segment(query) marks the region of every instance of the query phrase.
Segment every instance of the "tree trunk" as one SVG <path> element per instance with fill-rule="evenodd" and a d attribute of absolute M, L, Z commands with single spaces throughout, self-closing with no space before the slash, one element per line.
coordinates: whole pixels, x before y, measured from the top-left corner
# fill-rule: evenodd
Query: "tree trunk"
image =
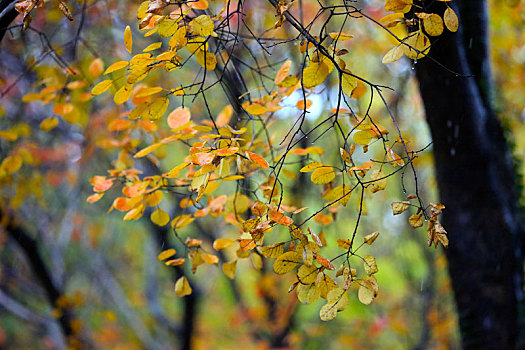
<path fill-rule="evenodd" d="M 490 73 L 487 30 L 488 17 L 485 0 L 462 0 L 459 8 L 452 6 L 460 18 L 460 30 L 456 33 L 446 32 L 434 41 L 429 56 L 448 69 L 441 67 L 429 58 L 422 59 L 415 65 L 427 118 L 432 134 L 438 184 L 441 200 L 446 206 L 443 216 L 443 223 L 449 235 L 450 245 L 446 253 L 449 264 L 449 271 L 458 311 L 463 347 L 467 349 L 516 349 L 524 347 L 521 322 L 523 314 L 523 254 L 524 232 L 512 156 L 505 140 L 503 130 L 490 104 Z M 442 2 L 426 1 L 431 6 L 425 8 L 426 12 L 443 13 L 446 5 Z M 461 75 L 475 75 L 467 78 Z"/>

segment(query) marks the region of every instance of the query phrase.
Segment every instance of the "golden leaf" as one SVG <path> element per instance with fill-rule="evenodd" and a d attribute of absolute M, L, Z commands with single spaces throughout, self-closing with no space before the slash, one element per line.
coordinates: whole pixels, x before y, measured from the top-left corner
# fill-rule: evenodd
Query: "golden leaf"
<path fill-rule="evenodd" d="M 119 105 L 122 104 L 127 101 L 130 97 L 132 93 L 133 84 L 125 84 L 116 92 L 114 96 L 114 100 L 115 104 Z"/>
<path fill-rule="evenodd" d="M 403 46 L 403 49 L 406 56 L 411 59 L 418 59 L 422 58 L 428 54 L 430 47 L 430 41 L 427 36 L 420 31 L 413 34 L 404 41 L 406 45 Z"/>
<path fill-rule="evenodd" d="M 371 172 L 370 179 L 371 182 L 370 185 L 371 192 L 374 193 L 385 189 L 387 184 L 387 181 L 384 174 L 381 170 L 376 169 Z"/>
<path fill-rule="evenodd" d="M 289 251 L 279 256 L 276 260 L 273 265 L 273 269 L 275 273 L 280 274 L 284 274 L 289 272 L 293 270 L 301 261 L 301 257 L 297 252 L 293 251 Z"/>
<path fill-rule="evenodd" d="M 128 66 L 129 63 L 126 61 L 118 61 L 109 66 L 104 72 L 104 76 L 113 72 L 121 69 Z"/>
<path fill-rule="evenodd" d="M 197 35 L 205 37 L 206 36 L 212 35 L 214 28 L 214 24 L 212 19 L 207 15 L 201 15 L 191 21 L 189 25 L 192 32 Z"/>
<path fill-rule="evenodd" d="M 234 279 L 236 271 L 237 260 L 235 260 L 231 262 L 224 263 L 222 267 L 223 271 L 229 279 Z"/>
<path fill-rule="evenodd" d="M 49 131 L 53 129 L 57 126 L 59 122 L 58 118 L 54 117 L 50 117 L 45 119 L 40 123 L 40 129 L 43 131 Z"/>
<path fill-rule="evenodd" d="M 262 255 L 268 258 L 272 258 L 273 259 L 277 258 L 283 254 L 284 248 L 284 242 L 280 242 L 282 243 L 277 243 L 272 245 L 261 247 L 259 249 Z"/>
<path fill-rule="evenodd" d="M 333 168 L 329 166 L 324 166 L 314 170 L 314 171 L 311 175 L 311 181 L 316 184 L 326 184 L 330 182 L 335 178 L 335 174 Z"/>
<path fill-rule="evenodd" d="M 190 295 L 192 292 L 191 286 L 189 284 L 185 276 L 181 276 L 176 282 L 175 287 L 175 291 L 177 296 L 182 297 L 188 295 Z"/>
<path fill-rule="evenodd" d="M 159 226 L 164 226 L 168 224 L 170 220 L 170 217 L 168 213 L 163 210 L 159 208 L 154 211 L 151 214 L 150 218 L 153 223 Z"/>
<path fill-rule="evenodd" d="M 376 293 L 374 290 L 374 286 L 368 281 L 364 279 L 363 279 L 358 283 L 360 284 L 358 292 L 358 298 L 360 302 L 366 305 L 370 304 L 374 299 L 376 295 Z"/>
<path fill-rule="evenodd" d="M 113 81 L 109 79 L 101 82 L 94 86 L 92 90 L 91 89 L 91 94 L 95 96 L 103 93 L 109 89 L 112 85 Z"/>
<path fill-rule="evenodd" d="M 368 255 L 364 257 L 364 267 L 365 271 L 369 276 L 374 274 L 378 272 L 378 270 L 375 258 L 373 256 L 369 255 Z"/>
<path fill-rule="evenodd" d="M 321 297 L 326 299 L 328 294 L 332 289 L 337 288 L 337 285 L 333 279 L 329 276 L 324 273 L 322 273 L 318 276 L 318 281 L 317 279 L 316 284 L 319 288 L 321 295 Z"/>
<path fill-rule="evenodd" d="M 379 235 L 379 232 L 376 231 L 376 232 L 370 234 L 364 237 L 364 243 L 370 245 L 376 240 Z"/>
<path fill-rule="evenodd" d="M 386 64 L 391 63 L 396 61 L 400 59 L 403 55 L 403 49 L 400 44 L 399 46 L 395 46 L 388 51 L 384 56 L 381 63 Z"/>
<path fill-rule="evenodd" d="M 449 7 L 448 6 L 446 10 L 445 10 L 443 18 L 445 26 L 452 32 L 456 32 L 458 29 L 459 24 L 458 18 L 455 12 Z"/>
<path fill-rule="evenodd" d="M 327 64 L 322 61 L 320 62 L 310 62 L 309 66 L 305 67 L 303 71 L 303 84 L 305 88 L 312 88 L 323 83 L 326 79 L 329 73 L 329 68 Z"/>
<path fill-rule="evenodd" d="M 401 202 L 392 202 L 391 204 L 393 212 L 393 215 L 397 215 L 402 213 L 407 210 L 410 206 L 410 202 L 408 201 L 403 201 Z"/>
<path fill-rule="evenodd" d="M 319 162 L 313 162 L 311 163 L 310 163 L 300 169 L 300 172 L 309 172 L 314 170 L 323 166 L 323 164 Z"/>
<path fill-rule="evenodd" d="M 411 215 L 409 218 L 409 222 L 410 224 L 413 228 L 417 228 L 423 226 L 422 213 L 418 214 Z"/>
<path fill-rule="evenodd" d="M 318 300 L 320 297 L 320 289 L 317 285 L 313 284 L 306 285 L 304 284 L 298 284 L 297 287 L 296 294 L 297 292 L 297 297 L 300 302 L 304 304 L 311 304 Z"/>
<path fill-rule="evenodd" d="M 301 265 L 297 272 L 297 277 L 300 283 L 307 285 L 312 284 L 316 281 L 318 272 L 318 268 L 313 265 L 309 266 L 305 265 Z"/>
<path fill-rule="evenodd" d="M 327 303 L 321 308 L 320 313 L 321 320 L 326 321 L 333 320 L 336 316 L 337 312 L 344 310 L 349 304 L 349 299 L 348 295 L 344 289 L 338 287 L 333 289 L 328 293 L 327 298 Z"/>
<path fill-rule="evenodd" d="M 438 36 L 442 34 L 444 29 L 443 22 L 442 18 L 439 15 L 435 14 L 429 14 L 431 15 L 423 19 L 423 25 L 425 30 L 429 35 L 434 36 Z"/>
<path fill-rule="evenodd" d="M 222 238 L 218 238 L 220 239 L 216 239 L 213 243 L 213 248 L 216 250 L 221 250 L 226 249 L 233 245 L 235 242 L 235 241 L 228 239 Z"/>
<path fill-rule="evenodd" d="M 176 250 L 174 249 L 169 249 L 162 251 L 157 257 L 157 258 L 160 262 L 161 261 L 165 260 L 175 255 L 176 254 Z"/>
<path fill-rule="evenodd" d="M 127 26 L 126 26 L 124 34 L 124 42 L 126 49 L 130 54 L 132 50 L 132 34 L 129 25 Z"/>

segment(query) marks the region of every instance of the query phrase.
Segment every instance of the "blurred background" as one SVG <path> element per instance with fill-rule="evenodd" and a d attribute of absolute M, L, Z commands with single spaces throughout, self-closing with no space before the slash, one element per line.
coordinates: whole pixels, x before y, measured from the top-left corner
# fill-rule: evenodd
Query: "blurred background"
<path fill-rule="evenodd" d="M 119 189 L 96 203 L 85 202 L 92 193 L 91 176 L 104 175 L 124 157 L 118 148 L 122 138 L 115 120 L 121 119 L 127 108 L 115 105 L 108 94 L 93 98 L 89 92 L 100 79 L 92 62 L 100 58 L 105 66 L 128 57 L 123 44 L 124 27 L 131 25 L 136 47 L 144 47 L 158 39 L 141 35 L 136 26 L 137 1 L 76 1 L 67 2 L 75 20 L 68 21 L 58 7 L 46 5 L 34 12 L 30 29 L 21 32 L 22 16 L 15 20 L 0 45 L 0 156 L 2 161 L 15 152 L 24 160 L 16 174 L 0 173 L 0 200 L 2 211 L 0 237 L 0 347 L 8 349 L 52 349 L 77 348 L 124 349 L 176 349 L 190 346 L 196 349 L 263 349 L 276 348 L 311 349 L 459 349 L 457 317 L 447 273 L 447 263 L 441 248 L 427 248 L 425 228 L 411 229 L 404 214 L 393 217 L 390 203 L 404 197 L 400 173 L 390 178 L 386 190 L 366 201 L 367 213 L 360 222 L 360 232 L 382 234 L 371 249 L 378 262 L 380 293 L 372 305 L 362 305 L 355 296 L 350 298 L 350 306 L 333 321 L 323 322 L 318 318 L 322 302 L 301 306 L 294 292 L 287 292 L 295 277 L 274 275 L 270 260 L 260 266 L 249 259 L 239 260 L 235 279 L 229 279 L 220 268 L 211 265 L 201 266 L 195 274 L 186 271 L 194 293 L 181 299 L 175 295 L 174 284 L 181 272 L 156 260 L 159 253 L 168 246 L 181 247 L 169 230 L 153 225 L 147 218 L 123 222 L 123 212 L 108 211 Z M 355 38 L 344 43 L 351 71 L 371 81 L 393 88 L 384 92 L 390 106 L 413 149 L 425 149 L 431 142 L 414 73 L 415 62 L 405 59 L 385 66 L 380 60 L 392 44 L 388 36 L 370 21 L 358 19 L 345 24 L 345 30 Z M 524 156 L 525 144 L 524 110 L 525 92 L 525 4 L 491 1 L 490 41 L 498 111 L 517 158 Z M 297 157 L 297 162 L 288 166 L 283 180 L 290 190 L 285 196 L 297 207 L 320 208 L 324 203 L 318 192 L 298 171 L 302 164 Z M 329 219 L 312 221 L 309 227 L 333 239 L 347 237 L 355 222 L 359 202 L 356 195 L 340 212 L 327 214 Z M 197 221 L 179 231 L 182 238 L 199 236 L 210 250 L 214 238 L 228 236 L 230 228 L 214 217 Z M 420 194 L 428 201 L 439 203 L 430 146 L 416 158 Z M 306 123 L 311 127 L 323 120 L 336 102 L 335 78 L 316 93 Z M 282 140 L 298 112 L 299 95 L 293 94 L 283 101 L 269 129 L 276 140 Z M 153 74 L 148 82 L 174 88 L 194 80 L 200 66 L 190 61 L 186 70 Z M 260 33 L 275 23 L 275 15 L 263 4 L 246 2 L 245 10 L 255 32 Z M 172 146 L 156 151 L 159 167 L 164 173 L 182 161 L 182 148 Z M 276 45 L 272 50 L 276 62 L 289 57 L 297 69 L 302 62 L 297 47 Z M 210 92 L 209 107 L 218 112 L 229 102 L 219 84 Z M 365 1 L 358 5 L 375 20 L 384 16 L 384 1 Z M 377 121 L 391 127 L 389 116 L 378 101 L 371 108 Z M 316 2 L 305 1 L 303 17 L 306 24 L 317 12 Z M 206 118 L 202 99 L 191 104 L 193 119 Z M 285 40 L 295 37 L 283 26 L 267 35 Z M 369 107 L 367 97 L 354 101 L 353 109 L 361 113 Z M 320 137 L 314 144 L 328 150 L 333 146 L 331 137 Z M 382 151 L 382 145 L 371 145 L 368 155 L 356 153 L 358 160 Z M 178 201 L 174 198 L 163 204 L 167 212 L 178 210 Z M 255 56 L 263 54 L 256 43 L 246 41 Z M 257 76 L 246 75 L 250 88 L 257 88 Z M 71 79 L 70 70 L 82 71 L 84 79 Z M 220 260 L 234 257 L 235 249 L 225 250 Z M 58 119 L 58 126 L 47 129 L 44 121 Z M 339 153 L 323 155 L 323 162 L 334 161 Z M 136 138 L 147 143 L 147 136 L 141 135 Z M 63 92 L 55 87 L 68 86 Z"/>

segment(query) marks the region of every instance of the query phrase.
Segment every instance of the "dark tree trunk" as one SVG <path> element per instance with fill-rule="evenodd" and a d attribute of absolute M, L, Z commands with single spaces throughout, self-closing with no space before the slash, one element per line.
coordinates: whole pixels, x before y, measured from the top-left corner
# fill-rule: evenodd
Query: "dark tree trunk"
<path fill-rule="evenodd" d="M 523 297 L 523 237 L 524 233 L 512 157 L 501 126 L 490 104 L 490 71 L 488 51 L 487 25 L 488 19 L 485 0 L 462 0 L 457 2 L 461 7 L 452 7 L 460 18 L 460 30 L 456 33 L 447 32 L 435 40 L 429 55 L 444 66 L 460 75 L 454 74 L 427 58 L 420 60 L 416 66 L 417 75 L 429 125 L 432 134 L 438 184 L 441 200 L 446 206 L 443 216 L 443 223 L 449 235 L 450 245 L 447 254 L 450 274 L 458 311 L 463 348 L 468 349 L 516 349 L 525 347 L 522 341 Z M 430 6 L 424 11 L 442 14 L 446 6 L 444 2 L 426 1 Z M 461 75 L 475 75 L 467 78 Z"/>

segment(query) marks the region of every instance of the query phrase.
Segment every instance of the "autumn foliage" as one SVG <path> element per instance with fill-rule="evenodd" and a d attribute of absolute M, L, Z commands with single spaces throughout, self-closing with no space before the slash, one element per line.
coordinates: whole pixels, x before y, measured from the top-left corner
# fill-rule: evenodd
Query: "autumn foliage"
<path fill-rule="evenodd" d="M 433 164 L 427 149 L 432 145 L 402 118 L 399 99 L 378 77 L 424 60 L 432 60 L 432 42 L 445 33 L 458 31 L 458 18 L 448 0 L 441 0 L 447 8 L 442 14 L 430 13 L 412 0 L 391 0 L 361 7 L 351 1 L 217 0 L 181 1 L 147 0 L 128 7 L 136 18 L 126 18 L 122 28 L 112 28 L 116 39 L 109 52 L 99 53 L 82 34 L 82 24 L 73 40 L 61 48 L 36 27 L 48 22 L 87 20 L 85 26 L 94 32 L 104 7 L 96 2 L 75 3 L 22 0 L 13 5 L 21 16 L 11 31 L 32 32 L 42 40 L 45 56 L 28 59 L 34 74 L 31 91 L 23 91 L 22 103 L 29 108 L 52 111 L 35 122 L 17 122 L 1 128 L 0 194 L 2 227 L 17 227 L 29 202 L 38 203 L 53 221 L 58 219 L 44 201 L 63 184 L 90 186 L 90 194 L 76 193 L 89 210 L 107 212 L 106 217 L 128 222 L 140 222 L 163 242 L 148 254 L 156 258 L 155 269 L 170 272 L 171 292 L 187 301 L 199 295 L 200 284 L 218 271 L 232 285 L 233 295 L 239 297 L 238 287 L 250 279 L 244 263 L 257 272 L 257 294 L 271 307 L 259 313 L 241 305 L 242 320 L 266 320 L 269 328 L 292 322 L 295 304 L 320 304 L 319 316 L 322 321 L 332 320 L 356 300 L 367 306 L 380 297 L 382 261 L 378 258 L 391 243 L 383 240 L 383 227 L 405 225 L 421 245 L 449 247 L 449 239 L 440 219 L 446 204 L 437 203 L 420 173 Z M 70 344 L 81 348 L 83 324 L 71 314 L 82 303 L 81 297 L 63 296 L 52 299 L 54 316 L 69 327 Z M 426 308 L 424 318 L 446 338 L 453 321 L 439 319 L 437 308 Z M 95 251 L 104 233 L 79 215 L 73 215 L 74 226 L 89 227 L 89 247 Z M 369 72 L 360 57 L 369 46 L 384 72 Z M 419 254 L 443 271 L 442 256 L 433 251 Z M 9 77 L 1 96 L 7 99 L 18 80 Z M 395 224 L 379 222 L 392 215 L 404 218 Z M 109 13 L 116 11 L 118 1 L 109 1 Z M 394 323 L 400 333 L 408 333 L 402 322 Z M 144 347 L 152 345 L 147 335 L 140 335 Z M 426 232 L 426 241 L 416 235 L 421 226 Z M 383 327 L 379 319 L 372 328 L 378 333 Z M 82 134 L 83 142 L 76 142 L 71 135 Z M 249 330 L 260 340 L 259 329 Z M 370 33 L 382 39 L 374 44 Z M 55 147 L 56 140 L 64 140 L 62 147 Z M 107 334 L 101 343 L 112 344 Z M 417 97 L 406 104 L 418 105 Z M 54 61 L 44 64 L 47 55 Z M 71 170 L 79 159 L 79 169 Z"/>

